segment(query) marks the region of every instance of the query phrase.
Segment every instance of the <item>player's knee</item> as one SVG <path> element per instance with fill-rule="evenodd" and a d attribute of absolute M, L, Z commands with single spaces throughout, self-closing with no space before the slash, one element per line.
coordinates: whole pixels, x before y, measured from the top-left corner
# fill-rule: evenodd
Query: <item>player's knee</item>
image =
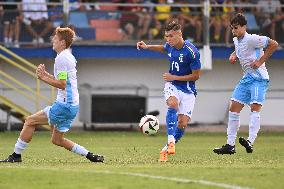
<path fill-rule="evenodd" d="M 168 99 L 167 104 L 169 108 L 177 109 L 178 108 L 178 104 L 177 100 L 169 100 Z"/>
<path fill-rule="evenodd" d="M 178 128 L 183 129 L 185 129 L 187 127 L 188 123 L 187 121 L 183 120 L 179 120 L 178 123 Z"/>
<path fill-rule="evenodd" d="M 35 122 L 33 118 L 31 117 L 33 116 L 28 116 L 25 120 L 24 125 L 27 126 L 35 126 Z"/>

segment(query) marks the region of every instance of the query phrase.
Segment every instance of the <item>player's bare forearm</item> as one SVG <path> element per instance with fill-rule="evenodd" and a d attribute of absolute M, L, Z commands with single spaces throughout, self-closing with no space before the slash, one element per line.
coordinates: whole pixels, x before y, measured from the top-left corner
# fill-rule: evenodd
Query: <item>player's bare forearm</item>
<path fill-rule="evenodd" d="M 268 46 L 266 50 L 265 50 L 263 55 L 259 60 L 260 63 L 263 64 L 275 51 L 278 47 L 278 44 L 275 40 L 269 39 Z"/>
<path fill-rule="evenodd" d="M 46 77 L 48 77 L 52 79 L 55 79 L 55 77 L 51 74 L 47 72 L 44 73 L 48 76 Z"/>
<path fill-rule="evenodd" d="M 163 53 L 165 53 L 165 50 L 163 45 L 147 45 L 147 49 L 158 52 Z"/>
<path fill-rule="evenodd" d="M 65 90 L 66 86 L 66 80 L 58 80 L 54 78 L 51 78 L 47 75 L 43 75 L 45 76 L 39 77 L 39 79 L 48 84 L 52 86 L 60 89 Z"/>
<path fill-rule="evenodd" d="M 165 73 L 163 76 L 164 80 L 167 81 L 175 81 L 173 80 L 178 81 L 194 81 L 198 80 L 200 76 L 200 72 L 202 71 L 199 70 L 192 70 L 192 73 L 187 75 L 181 76 L 173 75 L 169 73 Z"/>

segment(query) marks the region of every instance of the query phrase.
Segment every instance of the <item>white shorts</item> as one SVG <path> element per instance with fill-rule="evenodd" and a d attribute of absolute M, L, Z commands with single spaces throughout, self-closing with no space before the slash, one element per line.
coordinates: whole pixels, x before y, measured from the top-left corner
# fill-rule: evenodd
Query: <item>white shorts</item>
<path fill-rule="evenodd" d="M 191 118 L 192 116 L 193 111 L 195 103 L 195 96 L 196 95 L 192 94 L 185 93 L 179 90 L 173 85 L 169 82 L 168 82 L 165 84 L 164 93 L 165 100 L 172 96 L 176 97 L 178 101 L 178 111 L 177 109 L 178 114 L 186 115 L 187 116 Z"/>

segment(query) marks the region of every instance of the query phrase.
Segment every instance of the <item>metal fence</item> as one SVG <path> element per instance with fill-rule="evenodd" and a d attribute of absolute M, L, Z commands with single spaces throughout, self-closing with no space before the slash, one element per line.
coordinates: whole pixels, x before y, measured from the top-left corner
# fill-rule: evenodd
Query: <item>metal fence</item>
<path fill-rule="evenodd" d="M 177 0 L 177 3 L 171 3 L 157 4 L 146 1 L 146 3 L 86 3 L 70 2 L 66 0 L 56 3 L 47 2 L 43 0 L 36 1 L 39 3 L 27 3 L 23 0 L 21 3 L 1 2 L 2 8 L 0 11 L 0 42 L 8 47 L 14 47 L 45 46 L 49 45 L 49 38 L 55 28 L 59 26 L 68 26 L 73 27 L 77 34 L 76 43 L 85 45 L 104 44 L 135 44 L 137 40 L 161 41 L 164 37 L 164 33 L 163 29 L 166 22 L 171 19 L 176 19 L 183 25 L 183 34 L 185 39 L 189 39 L 194 43 L 200 46 L 207 44 L 211 46 L 232 46 L 232 37 L 230 27 L 230 20 L 233 14 L 237 12 L 243 12 L 247 18 L 248 24 L 247 26 L 248 32 L 264 35 L 276 40 L 280 43 L 284 44 L 284 15 L 282 10 L 284 6 L 273 1 L 272 5 L 268 6 L 264 3 L 256 3 L 246 0 L 242 3 L 238 3 L 231 1 L 226 1 L 222 4 L 207 0 L 197 4 L 187 3 L 191 1 L 181 1 Z"/>

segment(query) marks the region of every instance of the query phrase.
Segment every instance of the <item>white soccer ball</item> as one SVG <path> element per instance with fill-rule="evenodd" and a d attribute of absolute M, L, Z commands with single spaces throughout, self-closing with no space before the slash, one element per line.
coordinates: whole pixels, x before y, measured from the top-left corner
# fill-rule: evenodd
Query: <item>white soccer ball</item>
<path fill-rule="evenodd" d="M 148 135 L 152 135 L 156 133 L 159 129 L 159 121 L 156 116 L 150 115 L 145 115 L 145 116 L 141 118 L 139 125 L 140 129 L 144 134 Z"/>

